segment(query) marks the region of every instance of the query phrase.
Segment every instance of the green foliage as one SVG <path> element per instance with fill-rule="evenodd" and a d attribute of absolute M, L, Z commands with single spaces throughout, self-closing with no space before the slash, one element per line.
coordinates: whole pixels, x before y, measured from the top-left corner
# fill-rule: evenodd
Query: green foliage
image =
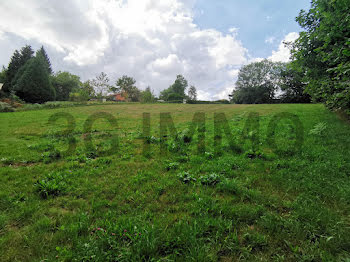
<path fill-rule="evenodd" d="M 186 97 L 185 93 L 186 87 L 187 89 L 188 83 L 187 81 L 182 75 L 178 75 L 173 85 L 172 85 L 167 89 L 163 90 L 160 94 L 160 98 L 161 100 L 170 101 L 181 101 Z"/>
<path fill-rule="evenodd" d="M 173 170 L 177 170 L 179 167 L 180 166 L 179 163 L 175 162 L 169 162 L 166 167 L 167 171 Z"/>
<path fill-rule="evenodd" d="M 79 90 L 81 84 L 80 79 L 80 77 L 69 73 L 70 72 L 64 72 L 58 71 L 55 75 L 51 75 L 50 77 L 52 85 L 55 89 L 56 93 L 56 100 L 59 101 L 68 101 L 70 97 L 70 93 L 74 90 Z"/>
<path fill-rule="evenodd" d="M 238 79 L 236 83 L 236 86 L 232 93 L 231 98 L 232 102 L 238 104 L 255 104 L 272 103 L 278 86 L 279 79 L 280 63 L 275 63 L 265 59 L 260 62 L 255 62 L 242 67 L 239 72 Z"/>
<path fill-rule="evenodd" d="M 19 72 L 14 86 L 14 90 L 19 97 L 23 100 L 30 103 L 43 103 L 47 101 L 51 101 L 55 100 L 55 89 L 52 87 L 44 58 L 40 55 L 39 55 L 27 61 L 26 65 L 21 68 Z"/>
<path fill-rule="evenodd" d="M 196 180 L 190 173 L 186 172 L 181 172 L 183 173 L 179 173 L 178 176 L 178 177 L 182 183 L 183 182 L 185 184 L 191 183 L 192 182 L 196 182 Z"/>
<path fill-rule="evenodd" d="M 90 83 L 93 87 L 98 97 L 101 98 L 109 91 L 111 86 L 109 85 L 110 80 L 105 72 L 101 72 L 100 75 L 96 76 L 97 77 L 90 82 Z"/>
<path fill-rule="evenodd" d="M 188 83 L 186 79 L 181 75 L 178 75 L 174 83 L 171 87 L 174 93 L 178 94 L 184 97 L 185 97 L 185 91 L 188 85 Z"/>
<path fill-rule="evenodd" d="M 205 175 L 201 176 L 200 179 L 201 184 L 204 185 L 212 186 L 218 184 L 222 179 L 223 178 L 219 175 L 215 173 L 211 173 L 213 174 Z"/>
<path fill-rule="evenodd" d="M 37 51 L 36 55 L 41 55 L 44 59 L 46 66 L 47 72 L 51 75 L 53 72 L 50 60 L 48 54 L 47 55 L 46 51 L 43 46 Z"/>
<path fill-rule="evenodd" d="M 87 94 L 89 98 L 92 98 L 96 96 L 95 93 L 95 91 L 92 84 L 90 80 L 89 80 L 85 82 L 80 86 L 81 91 L 86 94 Z"/>
<path fill-rule="evenodd" d="M 135 86 L 136 80 L 133 78 L 125 75 L 123 76 L 117 80 L 116 85 L 118 88 L 113 89 L 116 91 L 122 92 L 125 96 L 126 95 L 128 101 L 131 102 L 139 102 L 141 98 L 141 91 Z M 152 95 L 148 98 L 152 99 Z"/>
<path fill-rule="evenodd" d="M 0 112 L 15 112 L 15 109 L 9 105 L 10 104 L 4 102 L 0 102 Z"/>
<path fill-rule="evenodd" d="M 9 93 L 14 90 L 13 89 L 15 84 L 14 80 L 16 76 L 19 71 L 33 56 L 34 52 L 31 46 L 27 45 L 21 49 L 20 52 L 16 50 L 11 58 L 10 62 L 6 71 L 6 76 L 3 88 L 3 91 Z"/>
<path fill-rule="evenodd" d="M 144 92 L 143 90 L 141 93 L 141 98 L 142 96 L 141 101 L 144 103 L 152 103 L 156 102 L 156 98 L 153 93 L 150 87 L 147 87 Z"/>
<path fill-rule="evenodd" d="M 68 186 L 66 180 L 66 175 L 61 173 L 51 173 L 47 175 L 42 179 L 40 179 L 34 184 L 35 189 L 43 199 L 47 199 L 50 196 L 58 196 L 62 194 L 67 190 Z"/>
<path fill-rule="evenodd" d="M 78 102 L 84 102 L 88 101 L 90 97 L 89 97 L 88 93 L 81 89 L 80 89 L 75 92 L 70 93 L 69 96 L 69 101 Z"/>
<path fill-rule="evenodd" d="M 294 63 L 306 73 L 305 80 L 308 83 L 306 91 L 311 95 L 314 101 L 320 101 L 325 103 L 328 108 L 335 109 L 340 109 L 345 111 L 350 108 L 350 94 L 349 90 L 350 70 L 350 29 L 350 20 L 348 15 L 350 12 L 350 6 L 348 0 L 336 0 L 332 1 L 318 0 L 312 0 L 310 10 L 306 11 L 302 10 L 296 20 L 304 30 L 293 45 L 293 51 Z"/>
<path fill-rule="evenodd" d="M 281 64 L 280 87 L 283 92 L 280 99 L 282 103 L 310 103 L 311 99 L 310 95 L 305 93 L 306 85 L 304 81 L 304 77 L 305 75 L 301 68 L 296 68 L 295 64 L 289 63 L 287 64 Z"/>
<path fill-rule="evenodd" d="M 321 122 L 321 123 L 316 124 L 313 129 L 310 130 L 309 134 L 311 135 L 315 135 L 320 136 L 324 134 L 324 133 L 327 129 L 327 124 L 325 122 Z"/>

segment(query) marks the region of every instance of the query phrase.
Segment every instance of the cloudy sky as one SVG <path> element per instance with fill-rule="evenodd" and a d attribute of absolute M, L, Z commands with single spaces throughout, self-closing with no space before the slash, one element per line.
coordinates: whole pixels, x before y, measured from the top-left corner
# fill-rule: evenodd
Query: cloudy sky
<path fill-rule="evenodd" d="M 136 78 L 138 87 L 142 89 L 149 85 L 157 93 L 166 88 L 175 80 L 177 74 L 183 74 L 189 82 L 197 87 L 199 98 L 205 100 L 212 100 L 226 98 L 233 88 L 240 67 L 248 62 L 265 58 L 275 61 L 289 61 L 289 50 L 285 48 L 282 42 L 296 40 L 300 28 L 295 21 L 300 9 L 309 9 L 310 0 L 251 0 L 247 1 L 237 0 L 66 0 L 0 0 L 0 65 L 7 66 L 12 53 L 26 44 L 30 44 L 36 49 L 44 45 L 50 57 L 54 71 L 68 71 L 81 76 L 82 80 L 93 78 L 103 71 L 107 73 L 112 81 L 125 74 Z"/>

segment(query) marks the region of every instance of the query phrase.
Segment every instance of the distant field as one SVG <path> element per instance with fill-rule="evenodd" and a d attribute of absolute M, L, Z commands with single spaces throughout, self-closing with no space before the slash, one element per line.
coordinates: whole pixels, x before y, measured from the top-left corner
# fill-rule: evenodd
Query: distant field
<path fill-rule="evenodd" d="M 119 105 L 91 106 L 0 114 L 0 261 L 269 261 L 350 261 L 350 125 L 320 105 L 249 105 L 117 104 Z M 197 150 L 198 133 L 191 139 L 188 129 L 195 114 L 201 112 L 206 116 L 205 151 Z M 170 113 L 179 136 L 160 137 L 160 113 Z M 101 112 L 108 113 L 117 126 L 111 126 L 107 120 L 97 120 L 93 125 L 90 133 L 86 133 L 88 117 Z M 219 125 L 226 130 L 222 135 L 214 133 L 214 113 L 224 113 L 228 124 Z M 50 116 L 62 112 L 70 115 L 72 128 L 64 133 L 68 127 L 65 119 L 49 122 Z M 150 113 L 150 134 L 144 134 L 144 126 L 143 113 Z M 117 138 L 119 146 L 113 152 L 103 153 L 112 145 L 111 138 Z M 232 145 L 225 135 L 228 131 L 232 134 Z M 222 138 L 221 146 L 214 147 L 214 142 Z M 301 123 L 298 128 L 287 117 Z M 275 141 L 276 149 L 270 140 L 273 134 Z M 84 146 L 90 137 L 93 144 Z M 301 126 L 304 132 L 297 138 Z M 160 153 L 160 146 L 168 151 Z M 275 116 L 282 116 L 280 122 Z"/>

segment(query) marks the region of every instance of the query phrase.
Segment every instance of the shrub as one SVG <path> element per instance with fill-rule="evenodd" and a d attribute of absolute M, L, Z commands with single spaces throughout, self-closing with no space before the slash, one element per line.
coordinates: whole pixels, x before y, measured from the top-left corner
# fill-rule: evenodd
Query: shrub
<path fill-rule="evenodd" d="M 43 105 L 42 104 L 38 104 L 36 103 L 34 104 L 25 104 L 23 108 L 23 110 L 34 110 L 43 109 Z"/>
<path fill-rule="evenodd" d="M 15 112 L 15 109 L 7 103 L 1 102 L 0 103 L 0 112 Z"/>

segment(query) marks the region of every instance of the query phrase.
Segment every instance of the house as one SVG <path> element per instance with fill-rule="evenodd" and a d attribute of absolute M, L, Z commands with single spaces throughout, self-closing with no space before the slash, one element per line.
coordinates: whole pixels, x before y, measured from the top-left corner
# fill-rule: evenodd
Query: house
<path fill-rule="evenodd" d="M 126 101 L 126 97 L 125 93 L 117 93 L 109 95 L 111 96 L 113 101 L 120 102 L 124 102 Z"/>

